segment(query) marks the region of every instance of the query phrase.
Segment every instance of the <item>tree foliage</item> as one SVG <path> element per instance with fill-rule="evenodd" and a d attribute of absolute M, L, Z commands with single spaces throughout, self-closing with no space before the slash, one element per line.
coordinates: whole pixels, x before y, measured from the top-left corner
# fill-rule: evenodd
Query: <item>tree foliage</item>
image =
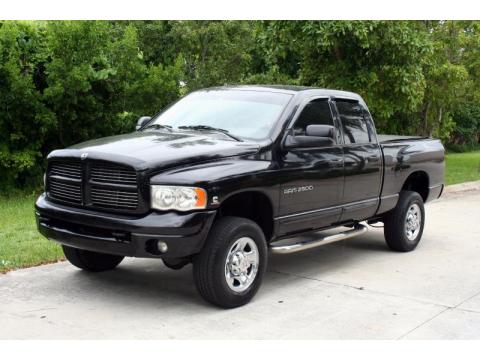
<path fill-rule="evenodd" d="M 414 111 L 422 101 L 425 89 L 425 79 L 423 68 L 431 49 L 426 33 L 418 31 L 419 25 L 413 22 L 381 21 L 315 21 L 295 22 L 286 21 L 282 22 L 266 22 L 261 39 L 264 48 L 267 68 L 276 65 L 288 76 L 298 78 L 297 83 L 309 86 L 316 86 L 349 90 L 361 93 L 375 115 L 378 126 L 386 130 L 396 130 L 396 126 L 390 126 L 389 121 L 394 114 Z"/>
<path fill-rule="evenodd" d="M 130 131 L 139 116 L 153 114 L 185 93 L 203 87 L 230 84 L 291 84 L 343 89 L 360 93 L 368 103 L 380 132 L 432 135 L 459 146 L 478 146 L 480 127 L 480 22 L 472 21 L 22 21 L 2 21 L 0 25 L 0 180 L 1 187 L 37 184 L 43 171 L 43 159 L 48 152 L 86 139 Z"/>
<path fill-rule="evenodd" d="M 0 26 L 0 170 L 2 175 L 0 182 L 3 186 L 22 186 L 40 178 L 43 171 L 43 158 L 52 149 L 64 147 L 86 139 L 130 131 L 139 116 L 154 113 L 180 96 L 179 80 L 183 79 L 182 64 L 179 60 L 167 65 L 146 63 L 141 50 L 137 27 L 131 25 L 116 27 L 112 23 L 96 21 L 78 22 L 74 21 L 44 22 L 3 22 Z"/>
<path fill-rule="evenodd" d="M 20 176 L 30 172 L 34 176 L 39 174 L 36 164 L 40 158 L 45 136 L 54 129 L 54 115 L 48 109 L 42 100 L 42 94 L 37 88 L 36 81 L 41 88 L 41 78 L 37 72 L 43 61 L 42 56 L 39 52 L 42 43 L 43 33 L 36 28 L 25 23 L 3 23 L 0 29 L 0 171 L 1 175 L 0 184 L 4 185 L 8 180 L 11 184 L 16 181 L 27 182 L 27 178 Z"/>

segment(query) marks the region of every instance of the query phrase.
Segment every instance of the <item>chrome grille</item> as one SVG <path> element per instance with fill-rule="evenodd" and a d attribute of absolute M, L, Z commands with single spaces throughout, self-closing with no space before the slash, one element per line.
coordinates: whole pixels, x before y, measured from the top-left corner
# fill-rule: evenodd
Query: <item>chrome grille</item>
<path fill-rule="evenodd" d="M 81 165 L 80 163 L 70 162 L 63 162 L 59 163 L 53 163 L 51 166 L 50 171 L 50 175 L 62 176 L 63 177 L 77 179 L 81 179 L 82 175 L 82 170 Z"/>
<path fill-rule="evenodd" d="M 67 183 L 51 178 L 50 177 L 48 186 L 49 190 L 49 196 L 55 199 L 66 202 L 78 204 L 82 204 L 82 193 L 81 184 Z"/>
<path fill-rule="evenodd" d="M 117 208 L 134 210 L 138 208 L 138 196 L 137 191 L 122 190 L 110 189 L 101 188 L 93 186 L 90 193 L 93 205 L 95 206 L 119 209 Z"/>
<path fill-rule="evenodd" d="M 119 184 L 130 185 L 136 185 L 137 181 L 136 172 L 132 169 L 127 167 L 107 164 L 98 163 L 92 165 L 91 172 L 91 180 L 96 182 L 105 183 Z"/>

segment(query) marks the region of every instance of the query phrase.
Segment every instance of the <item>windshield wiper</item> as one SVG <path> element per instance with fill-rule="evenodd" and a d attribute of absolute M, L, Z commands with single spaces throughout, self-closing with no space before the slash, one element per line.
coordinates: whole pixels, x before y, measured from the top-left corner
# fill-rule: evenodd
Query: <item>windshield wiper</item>
<path fill-rule="evenodd" d="M 241 139 L 236 136 L 232 135 L 228 130 L 220 128 L 213 127 L 208 125 L 191 125 L 187 126 L 180 126 L 177 128 L 182 129 L 187 129 L 198 130 L 203 131 L 201 130 L 210 131 L 214 131 L 222 133 L 237 141 L 242 141 Z"/>
<path fill-rule="evenodd" d="M 172 126 L 168 125 L 166 125 L 154 123 L 155 124 L 151 124 L 143 128 L 142 131 L 149 128 L 160 129 L 166 129 L 170 131 L 171 133 L 172 129 Z"/>

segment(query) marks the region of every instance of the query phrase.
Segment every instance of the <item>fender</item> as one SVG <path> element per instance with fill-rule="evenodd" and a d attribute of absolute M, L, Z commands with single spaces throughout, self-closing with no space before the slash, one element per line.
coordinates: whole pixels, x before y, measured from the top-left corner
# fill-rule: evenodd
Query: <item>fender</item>
<path fill-rule="evenodd" d="M 195 186 L 203 188 L 207 191 L 208 197 L 208 209 L 217 209 L 228 198 L 241 192 L 254 191 L 260 192 L 268 197 L 271 202 L 275 217 L 278 211 L 279 197 L 279 193 L 278 174 L 274 171 L 277 167 L 276 164 L 263 154 L 261 157 L 257 155 L 231 158 L 203 164 L 173 169 L 154 176 L 150 180 L 150 184 L 165 185 L 174 185 Z"/>

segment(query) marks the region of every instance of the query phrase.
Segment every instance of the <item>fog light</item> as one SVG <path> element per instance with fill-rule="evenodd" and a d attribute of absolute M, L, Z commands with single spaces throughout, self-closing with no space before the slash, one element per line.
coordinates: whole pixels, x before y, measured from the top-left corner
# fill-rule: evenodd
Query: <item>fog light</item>
<path fill-rule="evenodd" d="M 168 247 L 166 243 L 161 241 L 158 241 L 157 244 L 157 248 L 159 252 L 164 253 L 168 251 Z"/>

